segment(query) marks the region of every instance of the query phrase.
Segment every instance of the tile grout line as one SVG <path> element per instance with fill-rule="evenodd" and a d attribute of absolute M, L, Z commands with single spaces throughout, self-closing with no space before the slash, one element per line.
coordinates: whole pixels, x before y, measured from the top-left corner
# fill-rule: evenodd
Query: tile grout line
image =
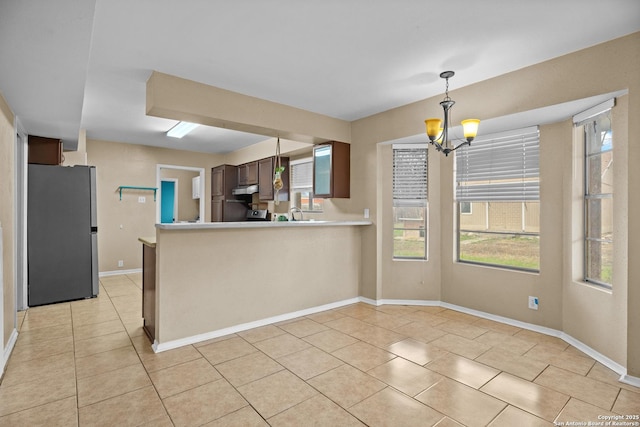
<path fill-rule="evenodd" d="M 76 413 L 77 425 L 80 426 L 80 414 L 79 395 L 78 378 L 76 360 L 76 342 L 75 338 L 74 317 L 73 308 L 71 304 L 70 305 L 71 327 L 73 356 L 74 370 L 76 394 L 75 398 L 76 402 Z"/>

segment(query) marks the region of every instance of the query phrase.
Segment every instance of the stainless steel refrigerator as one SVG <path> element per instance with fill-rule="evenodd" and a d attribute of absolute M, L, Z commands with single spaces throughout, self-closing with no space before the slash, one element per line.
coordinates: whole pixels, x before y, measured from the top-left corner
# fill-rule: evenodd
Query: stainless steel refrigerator
<path fill-rule="evenodd" d="M 99 287 L 97 249 L 96 186 L 96 169 L 92 166 L 77 166 L 69 167 L 33 164 L 28 164 L 27 234 L 28 252 L 28 306 L 34 306 L 93 297 L 97 296 Z"/>

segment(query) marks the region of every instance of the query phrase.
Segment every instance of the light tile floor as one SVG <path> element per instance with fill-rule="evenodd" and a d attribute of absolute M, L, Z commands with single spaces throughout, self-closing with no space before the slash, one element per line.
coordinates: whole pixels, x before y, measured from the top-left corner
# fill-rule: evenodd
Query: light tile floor
<path fill-rule="evenodd" d="M 141 274 L 104 277 L 99 298 L 34 308 L 19 314 L 20 334 L 0 387 L 0 426 L 139 426 L 310 426 L 547 426 L 566 421 L 597 422 L 600 415 L 640 415 L 640 389 L 617 382 L 618 375 L 559 339 L 438 307 L 351 305 L 154 355 L 141 327 Z"/>

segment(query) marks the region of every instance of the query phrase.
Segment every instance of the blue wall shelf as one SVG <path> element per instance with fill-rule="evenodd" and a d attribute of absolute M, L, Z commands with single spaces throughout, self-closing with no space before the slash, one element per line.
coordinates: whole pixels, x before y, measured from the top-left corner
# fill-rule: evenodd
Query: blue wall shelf
<path fill-rule="evenodd" d="M 153 191 L 154 195 L 154 201 L 156 201 L 156 196 L 157 188 L 155 187 L 150 187 L 130 186 L 120 186 L 118 187 L 120 198 L 121 201 L 122 199 L 122 190 L 138 190 L 149 191 Z"/>

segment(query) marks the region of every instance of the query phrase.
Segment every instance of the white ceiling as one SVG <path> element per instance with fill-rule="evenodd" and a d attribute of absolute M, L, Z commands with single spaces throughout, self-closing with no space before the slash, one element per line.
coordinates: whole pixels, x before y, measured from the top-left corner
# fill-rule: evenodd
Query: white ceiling
<path fill-rule="evenodd" d="M 145 116 L 145 82 L 153 70 L 350 121 L 442 93 L 444 88 L 438 73 L 449 68 L 457 72 L 450 82 L 452 90 L 640 30 L 640 0 L 454 0 L 444 1 L 414 0 L 328 0 L 311 2 L 296 0 L 63 0 L 0 1 L 0 90 L 28 133 L 62 138 L 73 146 L 80 129 L 86 129 L 88 138 L 152 145 L 221 154 L 264 140 L 265 137 L 203 126 L 181 140 L 167 138 L 164 133 L 177 121 Z"/>

